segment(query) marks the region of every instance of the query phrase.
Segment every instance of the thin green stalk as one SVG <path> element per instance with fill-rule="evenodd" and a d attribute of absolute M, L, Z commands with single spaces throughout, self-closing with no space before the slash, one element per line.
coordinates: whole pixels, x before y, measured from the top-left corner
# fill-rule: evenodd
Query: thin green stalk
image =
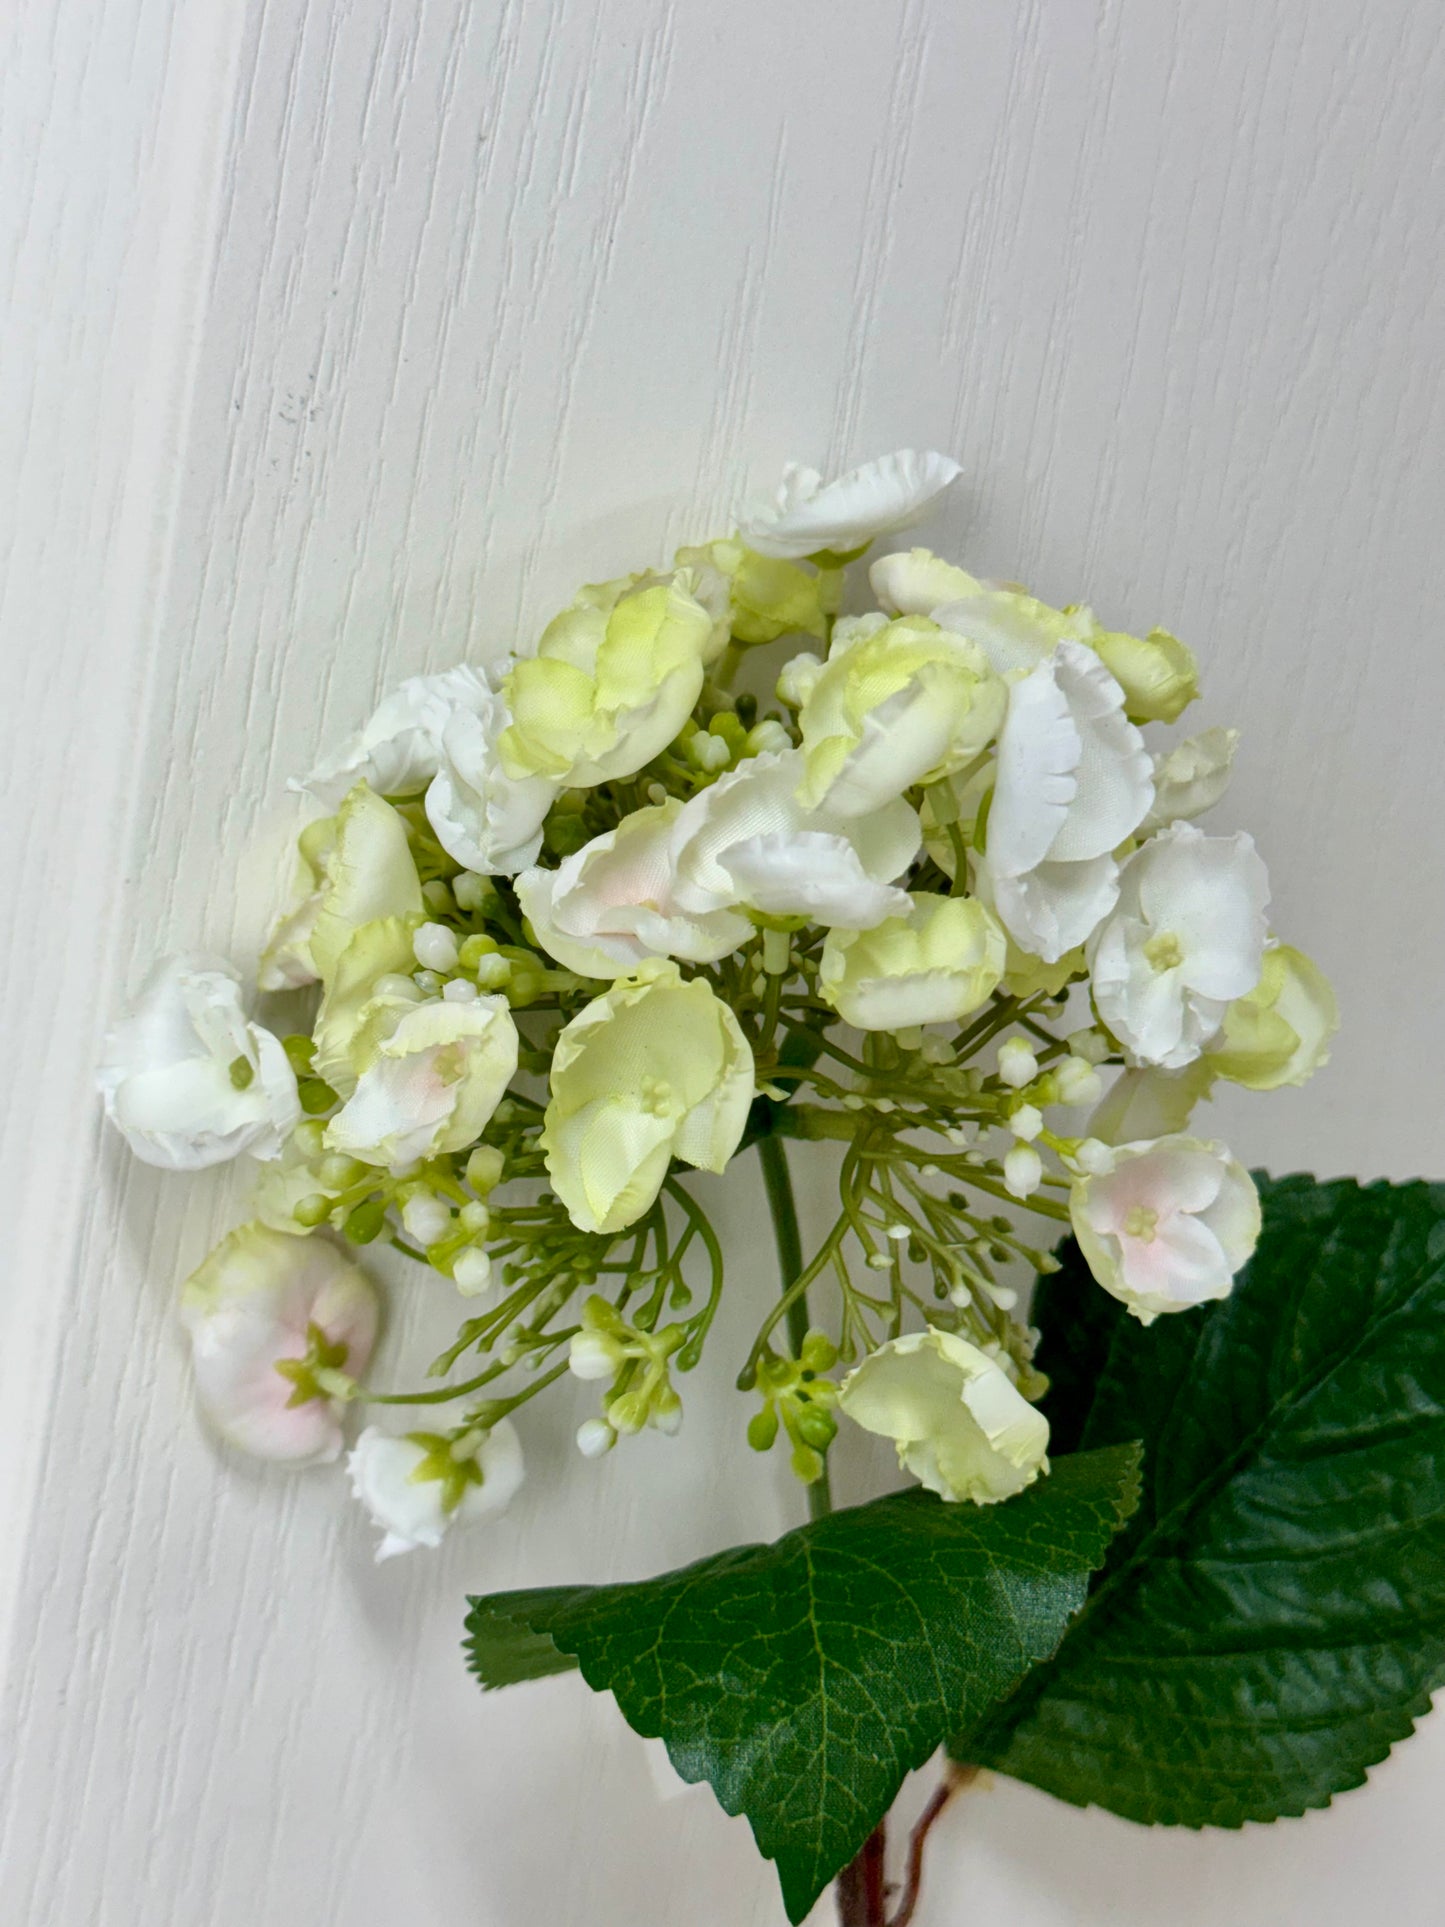
<path fill-rule="evenodd" d="M 784 1144 L 778 1136 L 770 1134 L 757 1141 L 771 1215 L 783 1289 L 785 1293 L 803 1273 L 804 1263 L 794 1194 Z M 793 1357 L 799 1358 L 810 1327 L 806 1289 L 793 1296 L 787 1305 L 786 1324 Z M 808 1513 L 811 1520 L 822 1518 L 833 1510 L 826 1459 L 819 1479 L 807 1486 Z"/>

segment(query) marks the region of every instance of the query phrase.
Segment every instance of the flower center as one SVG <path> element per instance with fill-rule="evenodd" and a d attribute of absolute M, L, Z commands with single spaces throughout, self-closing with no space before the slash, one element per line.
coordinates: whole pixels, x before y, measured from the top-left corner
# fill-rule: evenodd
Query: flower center
<path fill-rule="evenodd" d="M 1158 933 L 1146 942 L 1143 952 L 1145 959 L 1155 971 L 1161 973 L 1178 967 L 1183 962 L 1183 946 L 1177 934 L 1168 931 Z"/>
<path fill-rule="evenodd" d="M 671 1105 L 673 1093 L 669 1081 L 649 1075 L 641 1079 L 640 1094 L 643 1110 L 655 1116 L 666 1116 Z"/>
<path fill-rule="evenodd" d="M 1158 1212 L 1152 1208 L 1136 1204 L 1129 1211 L 1124 1224 L 1125 1235 L 1131 1239 L 1148 1244 L 1152 1242 L 1156 1234 L 1158 1222 Z"/>

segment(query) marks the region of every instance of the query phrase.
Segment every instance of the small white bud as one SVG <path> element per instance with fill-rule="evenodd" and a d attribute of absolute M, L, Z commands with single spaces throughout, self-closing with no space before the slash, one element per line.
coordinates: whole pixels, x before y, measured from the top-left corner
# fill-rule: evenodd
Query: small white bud
<path fill-rule="evenodd" d="M 459 1213 L 459 1223 L 473 1238 L 485 1236 L 490 1227 L 490 1214 L 485 1204 L 475 1201 L 465 1204 Z"/>
<path fill-rule="evenodd" d="M 686 756 L 698 769 L 708 773 L 725 769 L 731 761 L 731 752 L 725 740 L 709 731 L 699 731 L 688 739 L 685 748 Z"/>
<path fill-rule="evenodd" d="M 1041 1158 L 1031 1145 L 1017 1143 L 1004 1159 L 1003 1168 L 1005 1186 L 1014 1197 L 1024 1201 L 1037 1189 L 1042 1180 L 1043 1170 Z"/>
<path fill-rule="evenodd" d="M 442 981 L 436 972 L 428 968 L 422 968 L 413 973 L 412 980 L 414 987 L 426 996 L 435 996 L 440 989 Z"/>
<path fill-rule="evenodd" d="M 462 871 L 451 883 L 452 893 L 458 906 L 473 913 L 481 908 L 488 890 L 488 880 L 471 871 Z"/>
<path fill-rule="evenodd" d="M 767 718 L 755 725 L 745 738 L 745 746 L 748 752 L 754 755 L 788 750 L 792 745 L 792 739 L 783 724 L 775 718 Z"/>
<path fill-rule="evenodd" d="M 494 991 L 504 988 L 510 981 L 512 974 L 512 965 L 509 959 L 494 952 L 480 958 L 473 972 L 478 985 L 482 991 Z"/>
<path fill-rule="evenodd" d="M 659 807 L 667 801 L 667 791 L 661 783 L 654 780 L 647 785 L 646 793 L 648 802 L 655 807 Z"/>
<path fill-rule="evenodd" d="M 951 1062 L 954 1054 L 953 1050 L 945 1038 L 934 1035 L 924 1035 L 920 1047 L 920 1053 L 925 1062 L 934 1065 L 943 1065 Z"/>
<path fill-rule="evenodd" d="M 621 1349 L 612 1338 L 602 1333 L 584 1329 L 574 1334 L 570 1342 L 568 1365 L 571 1373 L 583 1381 L 610 1379 L 614 1377 L 622 1360 Z"/>
<path fill-rule="evenodd" d="M 905 1223 L 900 1222 L 888 1225 L 885 1235 L 891 1240 L 897 1242 L 903 1242 L 909 1239 L 912 1234 L 912 1227 Z"/>
<path fill-rule="evenodd" d="M 439 1242 L 452 1229 L 452 1216 L 450 1210 L 441 1200 L 428 1193 L 418 1193 L 406 1201 L 402 1208 L 402 1221 L 407 1234 L 419 1245 L 427 1247 Z"/>
<path fill-rule="evenodd" d="M 480 1146 L 470 1153 L 465 1169 L 466 1179 L 473 1189 L 484 1195 L 489 1193 L 500 1182 L 504 1168 L 504 1158 L 500 1150 L 491 1146 Z"/>
<path fill-rule="evenodd" d="M 803 651 L 783 665 L 776 684 L 776 693 L 780 701 L 792 708 L 801 708 L 824 669 L 822 661 L 814 652 Z"/>
<path fill-rule="evenodd" d="M 413 938 L 413 951 L 417 961 L 423 968 L 443 973 L 455 970 L 458 959 L 458 944 L 455 934 L 446 926 L 428 921 L 418 928 Z"/>
<path fill-rule="evenodd" d="M 1032 1143 L 1043 1129 L 1044 1121 L 1042 1113 L 1036 1105 L 1024 1104 L 1017 1107 L 1008 1119 L 1008 1128 L 1016 1139 L 1024 1143 Z"/>
<path fill-rule="evenodd" d="M 486 1253 L 478 1248 L 473 1247 L 460 1252 L 453 1264 L 453 1279 L 460 1293 L 468 1297 L 477 1297 L 486 1293 L 491 1283 L 492 1268 L 490 1259 Z"/>
<path fill-rule="evenodd" d="M 1114 1153 L 1108 1145 L 1098 1138 L 1089 1137 L 1079 1141 L 1072 1160 L 1079 1170 L 1089 1175 L 1102 1175 L 1112 1169 L 1114 1161 Z"/>
<path fill-rule="evenodd" d="M 444 1000 L 456 1003 L 469 1003 L 477 1000 L 478 994 L 477 986 L 463 978 L 455 978 L 448 981 L 442 988 L 442 996 Z"/>
<path fill-rule="evenodd" d="M 1099 1065 L 1111 1054 L 1111 1045 L 1097 1028 L 1087 1027 L 1070 1034 L 1066 1041 L 1072 1054 L 1091 1065 Z"/>
<path fill-rule="evenodd" d="M 609 1452 L 616 1443 L 617 1433 L 605 1419 L 593 1418 L 584 1422 L 577 1430 L 576 1441 L 579 1452 L 588 1459 L 597 1459 Z"/>
<path fill-rule="evenodd" d="M 957 1148 L 966 1148 L 971 1144 L 973 1137 L 973 1127 L 966 1124 L 959 1124 L 950 1127 L 943 1132 L 946 1140 Z"/>
<path fill-rule="evenodd" d="M 866 1262 L 869 1268 L 877 1270 L 892 1270 L 894 1259 L 887 1252 L 875 1252 L 868 1255 Z"/>
<path fill-rule="evenodd" d="M 1102 1081 L 1096 1069 L 1085 1058 L 1071 1055 L 1056 1066 L 1053 1072 L 1060 1102 L 1066 1105 L 1075 1106 L 1095 1103 L 1102 1094 Z"/>
<path fill-rule="evenodd" d="M 999 1048 L 997 1068 L 999 1079 L 1012 1089 L 1020 1089 L 1031 1083 L 1038 1074 L 1038 1060 L 1029 1045 L 1022 1038 L 1014 1037 L 1009 1039 Z"/>

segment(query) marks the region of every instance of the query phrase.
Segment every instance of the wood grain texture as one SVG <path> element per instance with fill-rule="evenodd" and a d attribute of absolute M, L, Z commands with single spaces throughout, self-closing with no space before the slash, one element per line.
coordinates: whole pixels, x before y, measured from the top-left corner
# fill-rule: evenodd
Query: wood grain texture
<path fill-rule="evenodd" d="M 1442 669 L 1436 606 L 1445 452 L 1439 277 L 1445 54 L 1428 0 L 1171 2 L 737 0 L 725 10 L 658 0 L 247 0 L 27 0 L 5 27 L 0 265 L 7 311 L 0 614 L 13 704 L 5 781 L 6 1199 L 13 1238 L 0 1418 L 8 1602 L 0 1917 L 32 1927 L 372 1927 L 778 1923 L 773 1878 L 701 1793 L 659 1804 L 641 1747 L 570 1679 L 482 1702 L 464 1684 L 457 1645 L 464 1589 L 637 1574 L 785 1524 L 796 1495 L 745 1451 L 723 1386 L 694 1388 L 686 1434 L 580 1467 L 561 1411 L 529 1428 L 530 1486 L 508 1517 L 431 1560 L 373 1568 L 366 1530 L 324 1473 L 289 1482 L 221 1461 L 189 1420 L 171 1293 L 235 1211 L 234 1184 L 148 1173 L 99 1138 L 88 1082 L 98 1028 L 158 949 L 203 944 L 254 958 L 297 810 L 283 783 L 397 676 L 525 639 L 579 581 L 642 565 L 715 526 L 788 455 L 830 464 L 916 441 L 953 449 L 967 470 L 938 532 L 974 564 L 1133 625 L 1162 619 L 1197 645 L 1208 670 L 1203 720 L 1245 725 L 1230 821 L 1258 831 L 1275 873 L 1277 923 L 1336 977 L 1347 1021 L 1331 1071 L 1307 1093 L 1220 1107 L 1240 1154 L 1283 1170 L 1440 1172 Z M 1436 1836 L 1445 1736 L 1433 1725 L 1334 1813 L 1237 1838 L 1148 1835 L 1012 1788 L 970 1794 L 935 1832 L 935 1873 L 918 1920 L 1235 1927 L 1353 1921 L 1385 1894 L 1396 1927 L 1437 1922 Z M 738 1337 L 762 1267 L 755 1195 L 730 1181 Z M 448 1306 L 416 1286 L 401 1295 L 384 1366 L 399 1377 Z"/>

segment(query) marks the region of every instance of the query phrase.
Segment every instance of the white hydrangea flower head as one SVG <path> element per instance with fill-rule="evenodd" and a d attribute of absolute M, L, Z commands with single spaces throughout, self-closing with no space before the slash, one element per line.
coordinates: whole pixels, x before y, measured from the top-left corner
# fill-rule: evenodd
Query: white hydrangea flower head
<path fill-rule="evenodd" d="M 303 1371 L 308 1357 L 324 1358 L 323 1370 L 354 1380 L 366 1370 L 376 1338 L 380 1312 L 378 1293 L 367 1275 L 324 1237 L 294 1237 L 253 1222 L 232 1231 L 183 1285 L 179 1319 L 189 1338 L 197 1398 L 203 1412 L 223 1439 L 253 1456 L 299 1466 L 333 1461 L 341 1451 L 344 1402 Z"/>
<path fill-rule="evenodd" d="M 1177 1136 L 1116 1147 L 1103 1170 L 1078 1176 L 1070 1189 L 1070 1218 L 1080 1249 L 1095 1279 L 1146 1325 L 1158 1316 L 1228 1296 L 1235 1275 L 1253 1254 L 1262 1222 L 1258 1194 L 1249 1173 L 1218 1142 Z"/>
<path fill-rule="evenodd" d="M 354 1492 L 383 1536 L 375 1556 L 379 1562 L 419 1548 L 436 1549 L 453 1526 L 469 1524 L 506 1508 L 524 1483 L 525 1467 L 520 1439 L 512 1422 L 503 1418 L 489 1429 L 468 1459 L 451 1461 L 454 1469 L 448 1477 L 442 1462 L 448 1458 L 444 1440 L 414 1435 L 391 1436 L 372 1426 L 362 1432 L 347 1462 Z"/>
<path fill-rule="evenodd" d="M 863 549 L 876 536 L 897 531 L 922 518 L 935 500 L 961 473 L 960 464 L 937 452 L 906 449 L 868 463 L 827 483 L 818 470 L 790 462 L 772 502 L 740 518 L 738 536 L 752 549 L 763 555 L 796 560 L 824 553 L 847 554 Z"/>
<path fill-rule="evenodd" d="M 1138 729 L 1125 718 L 1121 688 L 1090 649 L 1068 640 L 1010 686 L 1007 712 L 999 738 L 994 796 L 987 823 L 982 885 L 1018 948 L 1051 964 L 1086 940 L 1117 901 L 1119 871 L 1112 852 L 1138 828 L 1153 800 L 1152 762 Z"/>
<path fill-rule="evenodd" d="M 160 962 L 150 974 L 132 1008 L 108 1031 L 96 1080 L 107 1115 L 142 1161 L 169 1170 L 195 1170 L 226 1161 L 246 1152 L 260 1159 L 273 1159 L 300 1116 L 296 1075 L 277 1036 L 246 1018 L 238 975 L 224 960 L 182 954 Z"/>
<path fill-rule="evenodd" d="M 894 1440 L 901 1465 L 944 1500 L 989 1504 L 1012 1497 L 1046 1472 L 1049 1426 L 1042 1414 L 1025 1400 L 1000 1364 L 980 1349 L 952 1333 L 933 1329 L 888 1341 L 851 1372 L 841 1385 L 837 1402 L 847 1416 L 866 1430 Z"/>
<path fill-rule="evenodd" d="M 1121 872 L 1119 904 L 1086 946 L 1094 997 L 1101 1018 L 1138 1064 L 1176 1069 L 1193 1061 L 1219 1028 L 1230 1003 L 1253 989 L 1261 976 L 1269 895 L 1268 874 L 1248 834 L 1211 839 L 1190 824 L 1179 823 L 1151 838 L 1131 856 Z"/>

